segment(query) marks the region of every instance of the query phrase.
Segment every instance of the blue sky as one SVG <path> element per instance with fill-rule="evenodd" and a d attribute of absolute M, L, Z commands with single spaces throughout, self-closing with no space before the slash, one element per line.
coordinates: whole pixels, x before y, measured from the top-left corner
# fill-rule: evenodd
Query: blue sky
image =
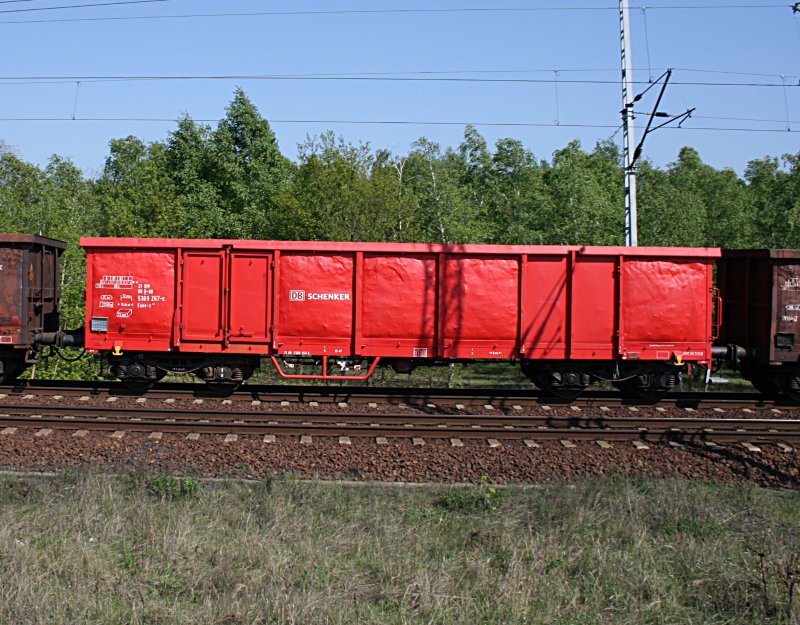
<path fill-rule="evenodd" d="M 615 134 L 621 107 L 617 0 L 453 0 L 409 1 L 163 0 L 111 6 L 42 11 L 28 9 L 103 2 L 99 0 L 6 0 L 0 3 L 0 48 L 4 61 L 0 74 L 0 138 L 23 159 L 42 165 L 54 153 L 72 160 L 90 176 L 101 170 L 111 139 L 133 134 L 147 141 L 163 140 L 183 112 L 202 120 L 220 119 L 238 84 L 272 124 L 284 154 L 294 159 L 303 138 L 331 129 L 348 140 L 403 153 L 422 135 L 446 147 L 459 145 L 466 122 L 475 123 L 490 144 L 503 137 L 517 138 L 539 158 L 546 158 L 576 138 L 587 148 Z M 672 113 L 697 108 L 682 130 L 661 130 L 649 136 L 643 154 L 660 167 L 674 161 L 682 145 L 695 146 L 706 163 L 742 172 L 750 159 L 800 151 L 800 13 L 793 14 L 789 2 L 760 2 L 752 0 L 631 0 L 634 67 L 640 90 L 667 67 L 676 68 L 660 109 Z M 153 80 L 97 81 L 91 77 L 206 76 L 238 76 L 216 80 Z M 150 19 L 157 16 L 216 13 L 251 15 Z M 654 104 L 654 88 L 637 108 L 645 112 Z M 297 79 L 254 80 L 254 76 L 293 76 Z M 749 131 L 704 130 L 700 128 L 737 128 Z M 340 122 L 435 122 L 439 123 L 347 123 Z"/>

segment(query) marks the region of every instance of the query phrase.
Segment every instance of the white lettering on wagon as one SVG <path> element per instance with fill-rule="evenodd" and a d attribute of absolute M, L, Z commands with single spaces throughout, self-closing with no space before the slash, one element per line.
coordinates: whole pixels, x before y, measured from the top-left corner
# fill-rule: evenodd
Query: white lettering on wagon
<path fill-rule="evenodd" d="M 789 276 L 781 286 L 781 290 L 800 290 L 800 277 L 794 276 Z"/>
<path fill-rule="evenodd" d="M 798 320 L 798 315 L 783 315 L 782 317 L 782 321 L 785 322 L 792 323 L 796 323 Z"/>
<path fill-rule="evenodd" d="M 94 287 L 98 289 L 133 289 L 134 284 L 134 280 L 133 276 L 103 275 L 100 280 Z"/>
<path fill-rule="evenodd" d="M 117 309 L 115 316 L 121 319 L 130 319 L 136 310 L 145 310 L 153 308 L 167 301 L 166 296 L 160 295 L 152 284 L 147 282 L 141 282 L 132 276 L 103 275 L 99 282 L 95 285 L 95 289 L 110 289 L 114 291 L 124 290 L 129 292 L 99 294 L 99 298 L 97 302 L 97 308 L 104 309 Z"/>
<path fill-rule="evenodd" d="M 316 301 L 350 301 L 350 293 L 330 293 L 308 292 L 301 290 L 289 290 L 289 302 Z"/>

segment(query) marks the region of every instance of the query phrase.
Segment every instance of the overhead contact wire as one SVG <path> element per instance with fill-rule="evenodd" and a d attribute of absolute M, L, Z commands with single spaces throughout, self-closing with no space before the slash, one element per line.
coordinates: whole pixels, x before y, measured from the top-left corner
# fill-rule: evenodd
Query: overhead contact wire
<path fill-rule="evenodd" d="M 30 12 L 49 11 L 75 9 L 117 6 L 140 4 L 160 3 L 174 1 L 172 0 L 121 0 L 108 2 L 84 4 L 43 7 L 38 7 L 15 9 L 0 10 L 0 14 L 19 13 Z"/>
<path fill-rule="evenodd" d="M 595 7 L 579 6 L 555 6 L 551 7 L 482 7 L 439 9 L 365 9 L 286 11 L 233 12 L 135 16 L 71 18 L 53 18 L 34 20 L 21 20 L 0 22 L 0 24 L 24 24 L 66 22 L 117 21 L 206 18 L 284 16 L 354 15 L 397 14 L 425 14 L 527 12 L 602 11 L 618 11 L 618 6 Z M 646 7 L 652 10 L 696 10 L 711 9 L 715 10 L 738 9 L 770 9 L 787 8 L 785 4 L 773 5 L 677 5 L 657 7 Z M 154 2 L 170 0 L 130 0 L 119 4 L 132 4 L 138 2 Z M 101 5 L 90 5 L 77 5 L 72 8 L 82 8 Z M 109 6 L 113 3 L 102 3 L 102 6 Z M 6 12 L 24 12 L 20 9 Z M 52 10 L 67 7 L 51 7 Z M 634 6 L 630 8 L 643 8 Z"/>
<path fill-rule="evenodd" d="M 500 84 L 544 84 L 563 83 L 570 84 L 619 85 L 617 80 L 589 79 L 562 79 L 557 76 L 551 79 L 545 78 L 488 78 L 409 76 L 320 75 L 314 74 L 301 75 L 292 74 L 284 75 L 217 75 L 107 76 L 0 76 L 0 81 L 32 82 L 63 81 L 71 82 L 78 80 L 85 82 L 118 81 L 171 81 L 208 80 L 250 80 L 323 81 L 384 82 L 426 82 Z M 789 85 L 783 80 L 775 83 L 760 82 L 720 82 L 698 81 L 672 81 L 670 85 L 721 87 L 774 88 L 800 87 L 800 82 L 796 85 Z M 649 81 L 634 81 L 634 84 L 649 85 Z M 562 70 L 549 70 L 558 73 Z"/>
<path fill-rule="evenodd" d="M 620 126 L 613 124 L 567 123 L 525 122 L 494 122 L 395 120 L 347 120 L 325 119 L 268 119 L 269 124 L 331 124 L 354 125 L 405 125 L 428 126 L 464 126 L 469 125 L 491 127 L 543 127 L 588 128 L 616 130 Z M 179 120 L 175 118 L 113 117 L 79 118 L 73 120 L 68 117 L 0 117 L 0 122 L 136 122 L 175 123 Z M 676 126 L 664 128 L 668 130 L 735 132 L 766 133 L 796 133 L 800 134 L 800 130 L 735 127 L 708 127 Z M 193 122 L 202 123 L 220 122 L 221 118 L 193 118 Z"/>

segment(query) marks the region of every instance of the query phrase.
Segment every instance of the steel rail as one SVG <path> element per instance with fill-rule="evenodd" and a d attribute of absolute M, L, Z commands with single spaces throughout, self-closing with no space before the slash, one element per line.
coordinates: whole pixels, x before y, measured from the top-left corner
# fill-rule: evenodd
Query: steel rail
<path fill-rule="evenodd" d="M 415 434 L 427 438 L 497 439 L 512 440 L 531 439 L 535 440 L 626 441 L 637 440 L 653 442 L 673 441 L 692 442 L 713 442 L 720 443 L 746 441 L 751 443 L 766 442 L 800 443 L 800 432 L 783 432 L 768 430 L 743 431 L 731 430 L 681 430 L 658 428 L 643 429 L 635 428 L 601 428 L 579 429 L 571 428 L 495 429 L 412 427 L 387 425 L 379 428 L 345 425 L 309 427 L 301 424 L 229 423 L 183 423 L 156 421 L 102 421 L 94 419 L 18 418 L 0 416 L 0 427 L 75 430 L 118 431 L 178 433 L 193 432 L 211 434 L 224 434 L 235 433 L 255 435 L 271 434 L 292 435 L 313 435 L 325 437 L 347 436 L 364 437 L 409 438 Z"/>
<path fill-rule="evenodd" d="M 217 411 L 167 408 L 79 405 L 12 405 L 0 404 L 0 416 L 36 416 L 102 418 L 106 421 L 140 419 L 148 419 L 152 422 L 164 422 L 168 420 L 197 422 L 208 421 L 223 423 L 243 421 L 253 423 L 294 423 L 307 424 L 332 423 L 398 425 L 419 425 L 481 427 L 633 428 L 694 429 L 775 429 L 781 431 L 800 431 L 800 419 L 761 418 L 645 417 L 529 415 L 441 414 L 407 413 L 357 413 L 322 411 L 305 412 L 270 410 L 262 411 Z"/>
<path fill-rule="evenodd" d="M 264 416 L 257 413 L 243 413 L 251 420 L 231 420 L 232 415 L 200 414 L 213 418 L 200 420 L 194 411 L 156 411 L 142 408 L 140 417 L 131 417 L 129 410 L 115 410 L 104 407 L 87 406 L 75 411 L 104 415 L 125 412 L 125 418 L 90 417 L 60 414 L 60 408 L 49 407 L 16 407 L 15 413 L 0 413 L 0 426 L 8 427 L 166 432 L 186 432 L 307 435 L 327 436 L 412 437 L 416 435 L 428 438 L 532 439 L 617 440 L 679 441 L 694 440 L 725 442 L 735 441 L 800 442 L 800 422 L 793 420 L 765 419 L 676 419 L 664 418 L 652 421 L 628 417 L 601 419 L 583 419 L 583 427 L 575 427 L 577 417 L 534 417 L 522 426 L 510 426 L 495 421 L 485 425 L 461 422 L 450 424 L 413 422 L 414 415 L 388 415 L 405 418 L 405 423 L 388 423 L 372 422 L 365 428 L 363 422 L 331 421 L 346 415 L 322 413 L 325 421 L 314 423 L 307 413 L 291 414 L 289 421 L 263 421 Z"/>
<path fill-rule="evenodd" d="M 615 391 L 588 391 L 575 400 L 569 401 L 549 396 L 536 389 L 439 389 L 351 386 L 320 386 L 246 385 L 228 397 L 217 394 L 203 384 L 183 383 L 162 383 L 153 388 L 144 397 L 158 399 L 184 397 L 239 401 L 304 401 L 365 403 L 369 402 L 418 404 L 438 402 L 447 405 L 463 402 L 480 402 L 500 406 L 519 404 L 528 405 L 627 406 L 639 406 L 656 405 L 651 401 L 621 396 Z M 758 407 L 781 406 L 792 407 L 797 405 L 783 398 L 767 397 L 757 393 L 741 392 L 682 392 L 669 394 L 659 401 L 657 405 L 684 407 Z M 140 395 L 117 382 L 31 381 L 22 380 L 13 385 L 0 385 L 0 392 L 10 395 L 35 394 L 49 395 L 136 396 Z"/>

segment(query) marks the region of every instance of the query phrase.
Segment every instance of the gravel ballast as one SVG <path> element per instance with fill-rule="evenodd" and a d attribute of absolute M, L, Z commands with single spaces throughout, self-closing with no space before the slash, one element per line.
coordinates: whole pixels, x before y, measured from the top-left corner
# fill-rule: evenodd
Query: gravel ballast
<path fill-rule="evenodd" d="M 164 434 L 160 440 L 149 439 L 146 433 L 127 432 L 122 439 L 113 439 L 110 432 L 91 432 L 76 438 L 70 430 L 56 430 L 46 437 L 37 437 L 34 429 L 21 429 L 0 437 L 0 465 L 10 469 L 49 470 L 95 466 L 111 470 L 166 472 L 213 477 L 258 477 L 288 475 L 305 478 L 370 480 L 397 482 L 436 482 L 455 483 L 488 480 L 494 483 L 529 483 L 572 480 L 585 477 L 615 475 L 659 477 L 685 477 L 713 481 L 752 481 L 763 485 L 795 487 L 800 479 L 797 451 L 785 452 L 773 445 L 763 444 L 761 452 L 750 452 L 739 444 L 728 444 L 718 450 L 689 444 L 679 448 L 664 444 L 649 444 L 649 449 L 637 449 L 629 442 L 616 442 L 606 450 L 591 442 L 575 442 L 575 448 L 567 448 L 556 441 L 540 441 L 537 447 L 526 447 L 522 441 L 505 441 L 494 449 L 482 440 L 463 440 L 463 447 L 452 447 L 447 439 L 426 439 L 425 445 L 413 445 L 409 438 L 390 439 L 386 445 L 378 445 L 373 438 L 353 438 L 351 445 L 341 445 L 337 438 L 314 437 L 310 444 L 300 442 L 299 436 L 277 436 L 274 443 L 264 443 L 261 436 L 240 435 L 236 441 L 225 443 L 223 435 L 203 435 L 197 440 L 189 440 L 186 434 Z"/>

